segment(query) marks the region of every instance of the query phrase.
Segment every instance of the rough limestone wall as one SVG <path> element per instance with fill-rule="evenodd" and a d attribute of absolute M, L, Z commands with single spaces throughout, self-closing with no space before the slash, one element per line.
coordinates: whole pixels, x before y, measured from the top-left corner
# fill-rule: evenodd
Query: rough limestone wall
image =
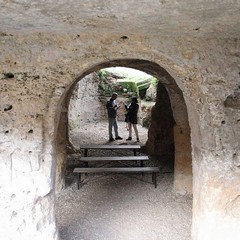
<path fill-rule="evenodd" d="M 147 148 L 150 155 L 157 155 L 160 159 L 168 157 L 173 155 L 174 142 L 173 135 L 173 128 L 174 122 L 172 110 L 170 101 L 168 93 L 165 87 L 159 82 L 157 89 L 157 97 L 155 106 L 152 109 L 151 119 L 151 123 L 148 132 Z"/>
<path fill-rule="evenodd" d="M 224 103 L 228 96 L 234 95 L 239 87 L 239 55 L 240 45 L 239 40 L 185 38 L 160 36 L 149 36 L 143 37 L 131 34 L 124 38 L 117 34 L 104 32 L 104 34 L 75 34 L 57 35 L 48 33 L 44 34 L 33 33 L 22 35 L 15 33 L 1 35 L 0 47 L 1 51 L 0 58 L 1 62 L 0 71 L 1 106 L 0 123 L 0 157 L 1 161 L 0 190 L 1 222 L 0 239 L 27 239 L 38 240 L 46 239 L 51 240 L 59 239 L 55 223 L 54 210 L 54 189 L 56 172 L 57 152 L 56 141 L 58 125 L 63 106 L 62 102 L 70 84 L 90 68 L 100 63 L 116 59 L 132 58 L 149 60 L 166 68 L 176 80 L 178 85 L 182 91 L 187 105 L 193 153 L 193 223 L 192 234 L 194 240 L 216 239 L 223 240 L 235 240 L 239 238 L 240 232 L 240 206 L 239 201 L 240 192 L 239 147 L 240 143 L 239 128 L 240 121 L 239 102 L 235 103 L 236 108 L 230 107 Z M 12 72 L 15 76 L 9 79 L 5 73 Z"/>
<path fill-rule="evenodd" d="M 56 140 L 55 144 L 56 150 L 55 149 L 56 155 L 56 160 L 57 158 L 56 165 L 56 169 L 55 174 L 56 172 L 55 183 L 55 190 L 56 192 L 60 192 L 65 186 L 65 171 L 67 164 L 66 160 L 67 158 L 67 154 L 66 150 L 68 134 L 68 113 L 66 105 L 65 107 L 60 108 L 61 113 L 59 118 L 59 122 L 57 132 Z"/>
<path fill-rule="evenodd" d="M 174 110 L 173 114 L 175 122 L 174 129 L 175 158 L 174 169 L 174 191 L 182 195 L 188 194 L 192 194 L 192 154 L 191 141 L 190 134 L 191 136 L 186 106 L 182 94 L 168 87 L 169 94 L 171 97 L 171 105 Z"/>
<path fill-rule="evenodd" d="M 88 122 L 99 121 L 106 118 L 105 109 L 103 105 L 100 100 L 100 96 L 98 88 L 99 82 L 98 74 L 94 73 L 87 76 L 80 80 L 76 86 L 69 104 L 69 113 L 68 111 L 69 119 L 69 124 L 70 130 L 75 128 L 79 128 L 82 122 Z"/>
<path fill-rule="evenodd" d="M 179 194 L 183 195 L 188 194 L 192 194 L 192 157 L 191 155 L 192 151 L 191 147 L 190 130 L 186 106 L 181 90 L 177 86 L 172 77 L 168 75 L 163 75 L 157 79 L 161 80 L 158 85 L 157 100 L 152 112 L 151 123 L 148 134 L 147 148 L 150 155 L 154 155 L 160 161 L 166 159 L 166 155 L 169 162 L 170 161 L 174 160 L 174 191 Z M 165 84 L 166 88 L 162 85 Z"/>
<path fill-rule="evenodd" d="M 170 97 L 173 118 L 169 116 L 166 120 L 168 125 L 172 128 L 170 132 L 173 134 L 172 141 L 174 142 L 170 146 L 174 145 L 174 191 L 182 195 L 188 194 L 192 194 L 192 154 L 190 134 L 190 129 L 188 119 L 186 106 L 182 95 L 180 91 L 173 88 L 169 87 L 168 86 L 167 90 Z M 165 132 L 167 129 L 165 126 Z"/>
<path fill-rule="evenodd" d="M 238 239 L 240 231 L 239 227 L 240 225 L 239 205 L 240 188 L 239 165 L 234 161 L 239 158 L 240 135 L 239 134 L 239 120 L 240 115 L 239 108 L 226 108 L 224 103 L 227 98 L 237 92 L 239 88 L 239 64 L 238 66 L 240 44 L 239 40 L 233 39 L 232 40 L 218 41 L 209 40 L 208 43 L 205 42 L 200 56 L 202 61 L 201 71 L 197 71 L 192 74 L 188 75 L 185 79 L 188 83 L 184 92 L 185 99 L 187 103 L 191 130 L 191 135 L 193 154 L 193 194 L 194 198 L 193 203 L 193 229 L 192 234 L 194 239 L 202 240 L 203 239 Z"/>
<path fill-rule="evenodd" d="M 52 116 L 48 116 L 48 107 L 50 100 L 54 100 L 54 92 L 44 91 L 43 84 L 50 87 L 51 77 L 42 72 L 41 76 L 32 69 L 25 66 L 25 73 L 15 67 L 14 78 L 6 78 L 2 73 L 1 78 L 1 144 L 1 192 L 0 196 L 1 209 L 4 210 L 1 214 L 2 215 L 0 237 L 2 239 L 57 239 L 53 205 L 54 199 L 53 191 L 54 183 L 54 177 L 53 170 L 55 165 L 53 145 L 54 133 L 54 129 L 48 128 L 48 122 L 53 122 Z"/>

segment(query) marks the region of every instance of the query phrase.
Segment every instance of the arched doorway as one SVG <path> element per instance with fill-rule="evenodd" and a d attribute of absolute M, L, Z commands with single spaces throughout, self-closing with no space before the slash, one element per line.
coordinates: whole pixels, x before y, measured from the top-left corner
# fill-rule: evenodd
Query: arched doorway
<path fill-rule="evenodd" d="M 163 68 L 156 64 L 148 61 L 132 59 L 123 60 L 116 60 L 99 64 L 99 65 L 93 67 L 81 75 L 72 85 L 66 93 L 62 106 L 67 106 L 74 86 L 77 82 L 90 73 L 103 68 L 117 66 L 129 67 L 143 71 L 156 77 L 160 80 L 160 84 L 158 88 L 159 96 L 166 96 L 169 98 L 168 103 L 164 103 L 160 97 L 154 109 L 152 118 L 154 124 L 150 127 L 148 144 L 151 154 L 158 156 L 160 156 L 164 153 L 161 150 L 163 147 L 162 143 L 164 139 L 169 139 L 162 129 L 165 129 L 169 122 L 172 128 L 172 133 L 174 137 L 174 160 L 175 164 L 174 173 L 174 186 L 175 192 L 180 192 L 184 194 L 191 193 L 192 182 L 191 159 L 190 131 L 186 107 L 181 90 L 180 90 L 172 76 Z M 65 149 L 67 136 L 66 122 L 67 116 L 67 111 L 62 111 L 61 116 L 62 120 L 59 125 L 58 131 L 62 137 L 59 136 L 59 140 L 56 146 L 59 149 Z M 58 164 L 58 169 L 56 182 L 57 186 L 61 186 L 64 172 L 63 172 L 66 165 L 66 153 L 57 150 L 58 158 L 62 159 Z M 171 108 L 170 113 L 166 114 L 164 110 L 167 106 Z M 170 147 L 171 143 L 165 146 Z"/>
<path fill-rule="evenodd" d="M 93 67 L 79 76 L 66 93 L 63 101 L 61 115 L 62 120 L 59 125 L 58 130 L 58 141 L 56 145 L 57 149 L 58 157 L 60 163 L 59 172 L 57 172 L 57 184 L 61 181 L 63 174 L 60 169 L 64 169 L 66 158 L 64 151 L 66 144 L 62 139 L 67 139 L 67 131 L 66 127 L 67 115 L 67 107 L 69 103 L 71 95 L 76 83 L 84 77 L 92 72 L 108 67 L 120 66 L 134 68 L 145 72 L 158 78 L 160 82 L 159 89 L 167 95 L 169 96 L 173 117 L 170 122 L 174 120 L 174 129 L 173 127 L 174 141 L 175 170 L 174 181 L 175 191 L 185 191 L 191 194 L 192 190 L 192 169 L 191 165 L 192 159 L 191 154 L 190 131 L 190 127 L 189 127 L 187 111 L 184 99 L 181 91 L 177 85 L 174 79 L 165 69 L 154 63 L 148 61 L 135 59 L 121 59 L 119 60 L 105 62 Z M 159 133 L 154 135 L 154 138 L 151 134 L 151 127 L 150 130 L 150 135 L 151 141 L 155 145 L 162 141 L 159 138 Z M 155 106 L 158 110 L 154 110 L 157 114 L 159 117 L 159 110 L 164 109 L 166 104 L 161 107 L 160 104 L 163 101 L 158 101 L 160 103 Z M 150 146 L 151 154 L 158 155 L 162 155 L 157 151 L 155 150 L 160 148 Z M 165 119 L 164 124 L 169 123 L 169 119 L 165 117 L 164 110 L 158 119 Z M 154 132 L 156 133 L 156 129 L 160 129 L 160 125 L 156 122 L 154 127 Z M 65 136 L 60 136 L 65 134 Z"/>

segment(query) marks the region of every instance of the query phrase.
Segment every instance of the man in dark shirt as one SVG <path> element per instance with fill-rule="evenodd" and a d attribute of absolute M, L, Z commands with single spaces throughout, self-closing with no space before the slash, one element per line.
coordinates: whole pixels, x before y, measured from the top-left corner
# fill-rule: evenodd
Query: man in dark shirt
<path fill-rule="evenodd" d="M 117 97 L 117 93 L 114 92 L 109 100 L 107 101 L 106 106 L 108 114 L 109 128 L 109 141 L 122 140 L 122 139 L 118 134 L 118 130 L 117 115 L 117 111 L 119 107 L 117 106 L 116 101 Z M 115 139 L 113 138 L 112 129 L 114 127 Z"/>

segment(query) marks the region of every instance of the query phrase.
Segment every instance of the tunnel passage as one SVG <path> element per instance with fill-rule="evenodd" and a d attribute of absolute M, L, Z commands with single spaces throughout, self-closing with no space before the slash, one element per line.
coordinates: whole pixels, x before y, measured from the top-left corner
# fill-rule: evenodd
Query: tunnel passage
<path fill-rule="evenodd" d="M 102 234 L 112 240 L 119 228 L 124 229 L 118 239 L 126 239 L 127 235 L 132 234 L 136 237 L 137 234 L 143 234 L 140 230 L 136 230 L 132 222 L 140 226 L 146 219 L 149 224 L 144 224 L 144 233 L 146 239 L 154 237 L 156 233 L 162 235 L 175 237 L 181 235 L 183 239 L 190 239 L 191 211 L 191 201 L 190 197 L 184 204 L 175 202 L 173 195 L 172 186 L 176 192 L 182 194 L 191 193 L 191 160 L 190 135 L 185 104 L 183 100 L 181 92 L 174 81 L 173 78 L 157 65 L 153 68 L 152 63 L 135 60 L 135 61 L 130 60 L 130 66 L 127 61 L 125 65 L 120 61 L 106 64 L 90 70 L 95 71 L 106 66 L 116 66 L 133 67 L 139 70 L 145 70 L 148 74 L 155 73 L 155 77 L 159 80 L 156 102 L 151 115 L 151 123 L 146 137 L 147 141 L 146 146 L 146 150 L 148 154 L 155 157 L 157 162 L 167 159 L 174 165 L 174 173 L 167 174 L 163 174 L 158 179 L 158 193 L 154 192 L 152 187 L 149 186 L 148 175 L 143 178 L 114 175 L 110 177 L 100 176 L 96 179 L 88 177 L 79 190 L 73 184 L 74 192 L 72 188 L 67 188 L 67 191 L 73 191 L 67 195 L 75 197 L 69 205 L 65 198 L 61 199 L 61 194 L 57 202 L 57 212 L 60 234 L 63 239 L 68 239 L 78 234 L 87 238 L 96 239 L 98 234 Z M 104 127 L 91 123 L 85 132 L 91 134 L 90 130 L 97 132 L 97 128 L 100 127 L 99 136 L 105 135 L 101 132 Z M 79 82 L 92 71 L 88 71 L 85 76 L 79 77 Z M 66 219 L 63 216 L 73 215 L 73 219 Z M 159 222 L 163 227 L 162 220 L 164 223 L 164 228 L 159 228 Z M 112 230 L 106 232 L 106 225 Z M 156 204 L 152 205 L 152 201 L 155 197 Z M 114 210 L 109 213 L 109 207 Z M 154 213 L 152 216 L 149 215 L 150 211 Z M 110 218 L 116 214 L 118 217 Z M 70 215 L 65 212 L 70 210 Z M 88 232 L 84 229 L 92 229 Z M 76 204 L 77 208 L 72 208 Z M 88 208 L 88 212 L 83 210 Z M 175 227 L 172 228 L 173 221 Z M 181 215 L 181 221 L 178 219 Z M 92 142 L 96 142 L 95 138 Z M 167 205 L 163 204 L 167 201 Z"/>
<path fill-rule="evenodd" d="M 133 68 L 147 73 L 157 78 L 160 82 L 158 89 L 156 104 L 152 113 L 152 125 L 149 129 L 147 147 L 150 154 L 158 156 L 165 154 L 174 156 L 174 187 L 175 191 L 185 191 L 187 194 L 192 192 L 191 146 L 190 141 L 190 130 L 188 122 L 187 110 L 182 93 L 172 76 L 163 68 L 152 62 L 136 59 L 120 59 L 102 63 L 94 66 L 80 75 L 66 93 L 64 98 L 62 106 L 69 106 L 69 102 L 73 91 L 78 81 L 79 81 L 91 73 L 103 68 L 120 66 L 123 67 Z M 66 144 L 68 140 L 67 117 L 68 111 L 65 107 L 61 114 L 60 121 L 58 128 L 57 151 L 58 159 L 57 166 L 56 183 L 57 189 L 61 189 L 64 184 L 64 170 L 66 167 Z M 164 95 L 165 100 L 161 99 Z M 169 128 L 169 132 L 165 130 Z M 65 142 L 61 140 L 65 138 Z"/>

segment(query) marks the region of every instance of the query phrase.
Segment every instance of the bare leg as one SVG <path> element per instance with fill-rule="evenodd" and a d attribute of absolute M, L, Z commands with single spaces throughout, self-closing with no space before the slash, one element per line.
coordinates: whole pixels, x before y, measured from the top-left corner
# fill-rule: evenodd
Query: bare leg
<path fill-rule="evenodd" d="M 132 136 L 132 125 L 129 121 L 128 123 L 129 135 L 130 139 Z"/>
<path fill-rule="evenodd" d="M 134 129 L 137 140 L 139 140 L 139 136 L 137 126 L 137 124 L 132 124 L 133 128 Z"/>

